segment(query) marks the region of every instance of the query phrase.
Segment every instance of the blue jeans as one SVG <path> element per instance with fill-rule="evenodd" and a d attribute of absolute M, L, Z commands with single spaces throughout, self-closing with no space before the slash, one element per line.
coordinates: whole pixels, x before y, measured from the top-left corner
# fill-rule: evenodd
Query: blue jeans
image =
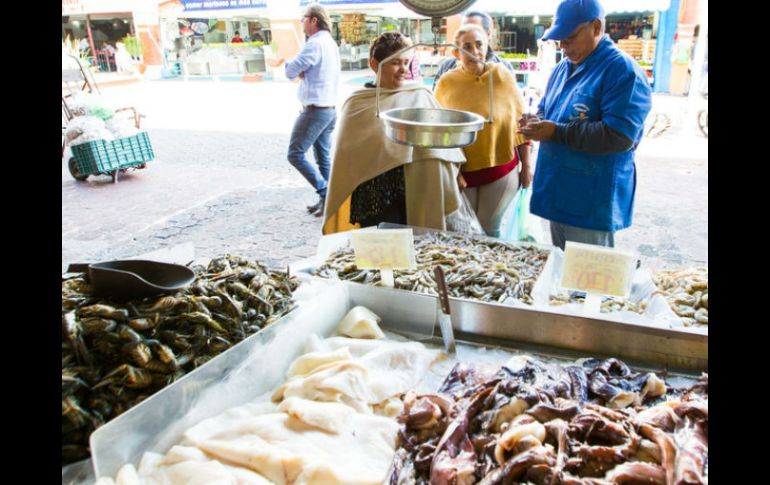
<path fill-rule="evenodd" d="M 329 178 L 331 162 L 330 156 L 331 142 L 331 136 L 336 120 L 336 113 L 334 109 L 305 109 L 300 114 L 293 127 L 287 156 L 288 160 L 305 178 L 315 189 L 320 197 L 325 197 Z M 305 155 L 312 145 L 318 169 L 309 162 Z"/>
<path fill-rule="evenodd" d="M 580 228 L 552 221 L 549 221 L 553 245 L 558 247 L 564 250 L 566 241 L 570 241 L 614 248 L 614 231 L 602 231 Z"/>

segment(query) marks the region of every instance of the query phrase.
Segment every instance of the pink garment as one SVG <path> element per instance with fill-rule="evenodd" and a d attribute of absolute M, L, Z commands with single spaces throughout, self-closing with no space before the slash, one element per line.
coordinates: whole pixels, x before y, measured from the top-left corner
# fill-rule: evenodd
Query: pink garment
<path fill-rule="evenodd" d="M 409 67 L 409 73 L 407 76 L 407 80 L 420 80 L 420 64 L 418 59 L 416 55 L 410 60 Z"/>

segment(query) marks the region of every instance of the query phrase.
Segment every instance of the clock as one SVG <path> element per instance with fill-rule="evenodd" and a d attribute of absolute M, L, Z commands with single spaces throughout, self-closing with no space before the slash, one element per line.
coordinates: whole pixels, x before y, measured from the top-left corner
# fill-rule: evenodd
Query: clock
<path fill-rule="evenodd" d="M 429 17 L 441 17 L 453 15 L 466 9 L 472 5 L 477 0 L 399 0 L 402 4 L 411 10 L 419 14 Z"/>

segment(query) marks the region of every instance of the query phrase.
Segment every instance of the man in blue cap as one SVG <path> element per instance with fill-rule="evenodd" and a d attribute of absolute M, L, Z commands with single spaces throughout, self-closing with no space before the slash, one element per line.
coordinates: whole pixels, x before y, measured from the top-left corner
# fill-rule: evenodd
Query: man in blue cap
<path fill-rule="evenodd" d="M 634 153 L 643 133 L 644 121 L 651 108 L 651 92 L 646 76 L 635 61 L 617 48 L 605 32 L 605 11 L 599 0 L 562 0 L 557 9 L 553 25 L 543 36 L 543 40 L 558 40 L 565 57 L 555 68 L 549 80 L 536 117 L 523 117 L 520 121 L 520 131 L 530 139 L 540 141 L 530 209 L 532 213 L 549 220 L 553 244 L 563 249 L 567 240 L 605 246 L 614 247 L 614 232 L 631 226 L 636 180 Z"/>

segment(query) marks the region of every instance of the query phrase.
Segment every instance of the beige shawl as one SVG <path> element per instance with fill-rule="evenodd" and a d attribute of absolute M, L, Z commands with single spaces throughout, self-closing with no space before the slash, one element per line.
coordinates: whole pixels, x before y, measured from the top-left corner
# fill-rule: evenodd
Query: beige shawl
<path fill-rule="evenodd" d="M 338 117 L 338 134 L 326 200 L 323 233 L 327 234 L 357 228 L 349 222 L 351 194 L 360 184 L 400 165 L 404 165 L 407 218 L 407 223 L 411 225 L 446 230 L 445 216 L 458 209 L 461 197 L 456 180 L 460 165 L 466 160 L 461 149 L 432 149 L 416 148 L 396 143 L 387 138 L 383 122 L 376 117 L 376 89 L 364 88 L 354 92 L 345 102 Z M 380 113 L 396 108 L 412 107 L 435 108 L 440 107 L 430 91 L 422 85 L 412 85 L 394 89 L 380 89 Z"/>

